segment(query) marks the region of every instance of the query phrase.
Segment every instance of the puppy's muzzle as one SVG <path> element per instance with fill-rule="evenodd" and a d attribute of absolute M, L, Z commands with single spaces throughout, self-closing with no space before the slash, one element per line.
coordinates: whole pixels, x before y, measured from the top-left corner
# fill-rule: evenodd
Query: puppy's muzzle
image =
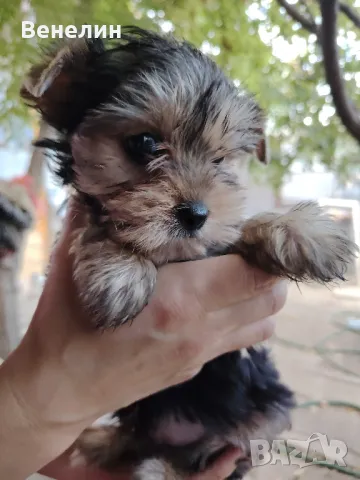
<path fill-rule="evenodd" d="M 206 221 L 208 217 L 209 212 L 207 206 L 202 202 L 185 202 L 175 207 L 175 215 L 177 219 L 183 228 L 188 232 L 192 233 L 202 228 Z"/>

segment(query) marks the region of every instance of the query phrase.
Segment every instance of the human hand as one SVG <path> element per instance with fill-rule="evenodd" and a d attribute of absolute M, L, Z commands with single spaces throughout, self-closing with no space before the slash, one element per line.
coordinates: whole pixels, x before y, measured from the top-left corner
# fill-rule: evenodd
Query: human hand
<path fill-rule="evenodd" d="M 126 406 L 157 391 L 182 382 L 194 376 L 206 362 L 226 352 L 249 346 L 268 338 L 273 333 L 274 323 L 271 317 L 285 304 L 286 284 L 250 267 L 238 256 L 225 256 L 198 261 L 167 265 L 159 270 L 155 292 L 148 305 L 132 322 L 113 331 L 101 333 L 93 329 L 80 304 L 72 278 L 72 260 L 69 253 L 72 232 L 82 218 L 78 206 L 71 205 L 62 235 L 55 249 L 46 283 L 31 325 L 21 345 L 6 363 L 7 381 L 35 435 L 40 436 L 42 431 L 52 432 L 57 441 L 49 447 L 53 459 L 68 447 L 86 427 L 103 414 Z"/>

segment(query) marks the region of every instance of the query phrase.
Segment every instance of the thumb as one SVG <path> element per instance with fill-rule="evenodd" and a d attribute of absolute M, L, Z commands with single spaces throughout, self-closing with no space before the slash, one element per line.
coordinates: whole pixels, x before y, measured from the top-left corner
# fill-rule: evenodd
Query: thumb
<path fill-rule="evenodd" d="M 241 449 L 237 448 L 231 448 L 223 454 L 204 472 L 191 477 L 187 480 L 223 480 L 229 477 L 233 473 L 236 468 L 238 459 L 245 458 L 244 453 Z"/>

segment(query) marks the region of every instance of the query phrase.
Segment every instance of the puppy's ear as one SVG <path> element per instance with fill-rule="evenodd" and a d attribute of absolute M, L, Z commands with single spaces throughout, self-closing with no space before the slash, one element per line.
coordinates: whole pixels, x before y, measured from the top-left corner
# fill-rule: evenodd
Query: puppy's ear
<path fill-rule="evenodd" d="M 23 84 L 20 93 L 27 104 L 40 112 L 47 123 L 59 130 L 71 130 L 77 119 L 81 117 L 88 101 L 86 88 L 94 63 L 99 55 L 105 50 L 101 39 L 91 40 L 78 38 L 74 40 L 51 46 L 45 54 L 42 62 L 32 67 Z"/>
<path fill-rule="evenodd" d="M 253 98 L 254 104 L 254 108 L 255 114 L 254 123 L 255 123 L 253 131 L 256 135 L 256 139 L 254 143 L 256 146 L 254 152 L 258 160 L 262 163 L 266 165 L 270 162 L 270 152 L 266 134 L 266 116 L 264 111 Z"/>
<path fill-rule="evenodd" d="M 270 161 L 270 156 L 269 145 L 266 136 L 264 135 L 261 139 L 257 145 L 256 150 L 256 155 L 259 161 L 267 165 Z"/>

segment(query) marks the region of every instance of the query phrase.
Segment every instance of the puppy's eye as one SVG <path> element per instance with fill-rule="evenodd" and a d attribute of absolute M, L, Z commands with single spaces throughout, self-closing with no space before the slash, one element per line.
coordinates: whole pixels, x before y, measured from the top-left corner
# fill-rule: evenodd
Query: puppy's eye
<path fill-rule="evenodd" d="M 134 159 L 139 161 L 145 163 L 151 159 L 148 157 L 154 157 L 155 155 L 160 153 L 159 148 L 160 139 L 151 134 L 147 133 L 144 133 L 132 136 L 131 136 L 126 139 L 126 148 L 128 152 Z"/>
<path fill-rule="evenodd" d="M 221 164 L 224 160 L 225 157 L 220 157 L 218 158 L 214 160 L 213 159 L 213 163 L 217 165 Z"/>

